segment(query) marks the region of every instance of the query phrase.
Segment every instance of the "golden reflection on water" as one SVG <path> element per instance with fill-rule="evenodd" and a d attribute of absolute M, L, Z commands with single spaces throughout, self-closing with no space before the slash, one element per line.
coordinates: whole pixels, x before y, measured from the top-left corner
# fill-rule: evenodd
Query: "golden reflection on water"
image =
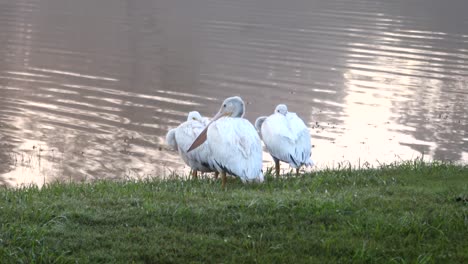
<path fill-rule="evenodd" d="M 233 3 L 199 0 L 183 4 L 176 1 L 107 2 L 77 1 L 67 4 L 59 0 L 17 1 L 0 6 L 0 43 L 5 43 L 1 50 L 0 83 L 0 185 L 42 184 L 54 181 L 86 181 L 105 178 L 111 179 L 167 177 L 175 173 L 187 174 L 189 170 L 175 152 L 168 149 L 164 142 L 165 132 L 183 121 L 189 111 L 196 110 L 207 116 L 213 116 L 224 97 L 240 94 L 247 103 L 247 118 L 252 122 L 260 115 L 270 114 L 277 103 L 286 103 L 290 110 L 299 114 L 310 128 L 313 139 L 313 157 L 318 169 L 345 163 L 374 165 L 419 157 L 468 162 L 467 114 L 468 58 L 466 28 L 445 25 L 458 22 L 447 18 L 432 19 L 428 14 L 393 8 L 406 6 L 405 1 L 389 4 L 385 1 L 353 3 L 336 0 L 299 1 L 270 4 L 242 1 Z M 272 165 L 270 156 L 264 152 L 265 169 Z M 453 4 L 454 9 L 465 3 Z"/>

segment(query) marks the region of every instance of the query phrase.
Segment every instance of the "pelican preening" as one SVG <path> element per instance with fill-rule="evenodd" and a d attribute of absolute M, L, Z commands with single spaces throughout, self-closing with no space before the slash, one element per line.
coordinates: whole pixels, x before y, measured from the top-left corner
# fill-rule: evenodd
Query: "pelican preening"
<path fill-rule="evenodd" d="M 208 118 L 203 118 L 198 111 L 191 111 L 188 116 L 187 121 L 181 124 L 176 128 L 169 130 L 166 136 L 166 141 L 168 145 L 179 152 L 179 154 L 187 165 L 192 169 L 192 177 L 197 178 L 197 171 L 206 172 L 211 172 L 215 171 L 209 164 L 206 159 L 211 155 L 205 143 L 195 151 L 188 153 L 187 150 L 200 133 L 206 126 L 209 122 Z"/>
<path fill-rule="evenodd" d="M 226 173 L 239 177 L 243 182 L 252 181 L 263 182 L 264 179 L 262 171 L 262 150 L 261 141 L 253 125 L 247 120 L 242 118 L 245 112 L 245 105 L 243 101 L 240 97 L 236 96 L 225 99 L 221 107 L 218 112 L 189 148 L 187 152 L 194 151 L 205 143 L 211 155 L 208 157 L 209 163 L 222 175 L 222 185 L 224 188 L 226 181 Z"/>
<path fill-rule="evenodd" d="M 296 169 L 297 175 L 301 166 L 312 166 L 313 163 L 310 157 L 311 155 L 311 137 L 308 129 L 302 120 L 294 113 L 288 111 L 287 106 L 283 104 L 279 104 L 275 109 L 274 113 L 268 117 L 264 116 L 256 119 L 255 126 L 261 135 L 266 147 L 266 148 L 273 158 L 275 162 L 276 175 L 279 176 L 280 170 L 280 161 L 286 162 Z"/>
<path fill-rule="evenodd" d="M 245 105 L 241 97 L 235 96 L 225 99 L 217 114 L 210 121 L 204 120 L 198 112 L 190 112 L 188 120 L 176 128 L 169 131 L 166 137 L 167 144 L 178 150 L 185 163 L 191 167 L 193 171 L 214 171 L 221 174 L 223 189 L 226 185 L 226 173 L 238 177 L 244 182 L 263 182 L 264 178 L 262 170 L 262 149 L 261 140 L 255 128 L 258 130 L 269 152 L 275 161 L 276 175 L 279 175 L 279 161 L 287 162 L 298 171 L 301 166 L 312 166 L 311 153 L 311 142 L 309 130 L 301 119 L 294 113 L 288 112 L 286 105 L 281 104 L 276 107 L 275 113 L 267 117 L 259 117 L 255 123 L 255 127 L 247 120 L 243 118 L 245 111 Z"/>

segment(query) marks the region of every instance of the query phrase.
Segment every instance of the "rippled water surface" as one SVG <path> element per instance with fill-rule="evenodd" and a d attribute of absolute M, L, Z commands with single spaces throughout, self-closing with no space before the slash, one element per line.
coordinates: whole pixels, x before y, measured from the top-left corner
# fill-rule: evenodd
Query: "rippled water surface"
<path fill-rule="evenodd" d="M 212 116 L 226 96 L 241 95 L 247 103 L 247 118 L 253 122 L 257 116 L 271 113 L 277 103 L 286 103 L 291 111 L 297 112 L 309 126 L 313 139 L 313 158 L 319 167 L 334 166 L 346 160 L 354 164 L 387 162 L 424 156 L 433 159 L 468 162 L 468 1 L 408 0 L 295 0 L 291 1 L 269 0 L 195 0 L 191 1 L 169 0 L 29 0 L 3 1 L 0 8 L 0 185 L 41 184 L 57 180 L 89 180 L 101 178 L 154 177 L 167 175 L 173 171 L 187 171 L 179 157 L 163 143 L 166 131 L 182 122 L 190 110 L 199 110 L 203 115 Z M 271 165 L 269 156 L 264 154 L 265 166 Z"/>

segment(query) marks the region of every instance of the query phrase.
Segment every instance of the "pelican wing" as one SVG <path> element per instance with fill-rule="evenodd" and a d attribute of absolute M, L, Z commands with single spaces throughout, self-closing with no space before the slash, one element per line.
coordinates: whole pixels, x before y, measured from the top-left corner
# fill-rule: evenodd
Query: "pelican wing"
<path fill-rule="evenodd" d="M 296 113 L 290 112 L 288 112 L 286 116 L 286 120 L 287 119 L 289 124 L 289 128 L 294 132 L 305 130 L 308 130 L 307 126 L 305 124 L 302 119 L 298 117 Z"/>
<path fill-rule="evenodd" d="M 201 122 L 205 125 L 203 126 L 207 126 L 211 120 L 209 119 L 211 118 L 203 117 Z"/>
<path fill-rule="evenodd" d="M 264 122 L 267 118 L 267 116 L 260 116 L 262 117 L 258 117 L 255 122 L 255 127 L 260 134 L 261 134 L 261 128 Z"/>
<path fill-rule="evenodd" d="M 174 129 L 170 129 L 166 135 L 166 144 L 170 146 L 171 148 L 176 149 L 178 148 L 177 142 L 175 137 L 176 129 L 175 127 Z"/>
<path fill-rule="evenodd" d="M 188 153 L 186 150 L 190 147 L 193 142 L 205 127 L 204 123 L 196 120 L 192 120 L 182 123 L 177 129 L 175 136 L 177 143 L 180 156 L 183 158 L 184 162 L 188 165 L 193 169 L 203 171 L 212 171 L 212 167 L 207 159 L 209 155 L 209 150 L 206 143 L 204 143 L 198 148 Z"/>
<path fill-rule="evenodd" d="M 204 124 L 198 121 L 197 121 L 191 120 L 193 121 L 187 121 L 183 123 L 177 128 L 176 135 L 176 139 L 178 140 L 178 144 L 179 148 L 184 149 L 188 149 L 200 132 L 205 128 Z"/>
<path fill-rule="evenodd" d="M 290 163 L 291 159 L 291 155 L 294 151 L 294 140 L 293 135 L 288 127 L 288 123 L 286 117 L 280 114 L 273 114 L 266 119 L 263 123 L 261 130 L 262 138 L 268 151 L 274 158 Z"/>
<path fill-rule="evenodd" d="M 218 171 L 225 171 L 230 174 L 240 177 L 244 181 L 249 181 L 254 180 L 263 181 L 263 175 L 261 171 L 262 167 L 262 151 L 260 139 L 253 125 L 245 119 L 241 118 L 233 118 L 227 117 L 218 120 L 211 125 L 208 130 L 207 140 L 212 156 L 212 162 Z"/>
<path fill-rule="evenodd" d="M 288 163 L 293 167 L 297 168 L 304 164 L 308 164 L 310 159 L 310 135 L 308 129 L 300 118 L 295 114 L 284 116 L 284 115 L 275 113 L 267 118 L 264 122 L 262 128 L 262 137 L 267 149 L 271 155 L 275 158 Z"/>
<path fill-rule="evenodd" d="M 311 154 L 311 136 L 309 130 L 301 118 L 298 117 L 296 113 L 288 112 L 287 117 L 290 129 L 295 136 L 295 142 L 294 157 L 295 161 L 308 166 L 314 165 L 310 158 Z"/>

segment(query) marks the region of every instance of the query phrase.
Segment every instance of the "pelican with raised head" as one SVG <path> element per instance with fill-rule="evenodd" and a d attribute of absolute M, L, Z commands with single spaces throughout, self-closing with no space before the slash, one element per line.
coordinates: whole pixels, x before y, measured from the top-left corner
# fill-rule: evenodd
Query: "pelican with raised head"
<path fill-rule="evenodd" d="M 204 130 L 197 138 L 187 152 L 195 151 L 199 147 L 205 142 L 211 155 L 208 158 L 210 162 L 222 176 L 222 187 L 224 188 L 226 184 L 226 173 L 239 177 L 243 182 L 252 181 L 263 182 L 264 179 L 262 171 L 262 152 L 261 141 L 253 125 L 247 120 L 242 118 L 245 112 L 245 105 L 242 99 L 237 96 L 226 98 L 218 112 Z"/>
<path fill-rule="evenodd" d="M 187 151 L 191 144 L 204 129 L 209 122 L 208 118 L 203 118 L 198 111 L 191 111 L 188 116 L 187 121 L 181 124 L 176 128 L 169 130 L 166 136 L 166 143 L 174 149 L 178 150 L 179 154 L 187 165 L 192 169 L 192 177 L 197 178 L 198 171 L 205 172 L 211 172 L 215 171 L 207 159 L 210 155 L 209 150 L 205 144 L 201 145 L 196 151 L 189 153 Z M 215 172 L 215 177 L 217 177 L 218 172 Z"/>
<path fill-rule="evenodd" d="M 279 176 L 280 172 L 280 161 L 286 162 L 296 169 L 296 174 L 299 174 L 299 170 L 301 166 L 313 166 L 313 162 L 311 159 L 311 138 L 309 130 L 302 120 L 294 112 L 288 112 L 287 106 L 283 104 L 279 104 L 275 109 L 273 114 L 267 117 L 265 116 L 257 118 L 255 125 L 265 144 L 266 148 L 273 158 L 275 165 L 276 176 Z"/>

